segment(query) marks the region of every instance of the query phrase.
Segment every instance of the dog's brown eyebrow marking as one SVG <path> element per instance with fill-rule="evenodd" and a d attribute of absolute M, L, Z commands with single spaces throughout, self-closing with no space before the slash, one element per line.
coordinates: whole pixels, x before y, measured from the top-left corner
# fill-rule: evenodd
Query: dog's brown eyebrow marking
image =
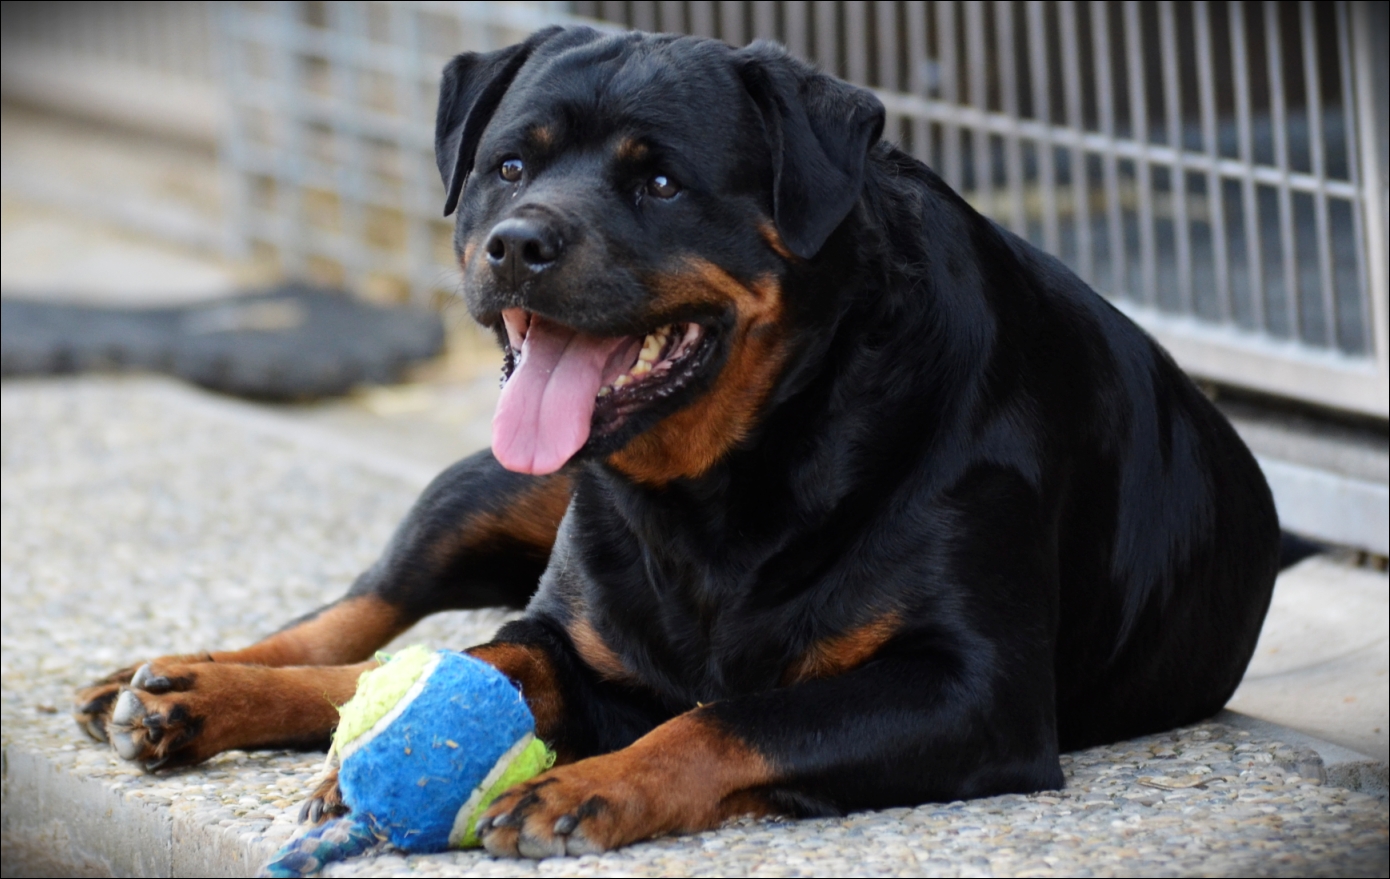
<path fill-rule="evenodd" d="M 765 221 L 758 226 L 759 235 L 765 242 L 777 255 L 785 260 L 794 261 L 798 259 L 786 246 L 773 222 Z"/>
<path fill-rule="evenodd" d="M 635 162 L 643 160 L 650 153 L 647 145 L 636 139 L 629 137 L 624 137 L 618 143 L 615 149 L 615 154 L 618 159 L 625 161 Z"/>
<path fill-rule="evenodd" d="M 901 619 L 897 611 L 891 611 L 842 633 L 814 642 L 805 653 L 789 666 L 783 676 L 782 683 L 786 685 L 813 679 L 838 675 L 857 667 L 870 659 L 901 627 Z"/>
<path fill-rule="evenodd" d="M 533 146 L 542 149 L 550 148 L 555 142 L 555 132 L 551 126 L 545 125 L 535 125 L 528 131 L 527 136 Z"/>

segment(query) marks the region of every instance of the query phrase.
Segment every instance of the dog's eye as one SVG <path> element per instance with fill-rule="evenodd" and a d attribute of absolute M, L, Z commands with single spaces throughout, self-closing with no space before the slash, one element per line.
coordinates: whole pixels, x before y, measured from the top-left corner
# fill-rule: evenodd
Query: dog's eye
<path fill-rule="evenodd" d="M 502 162 L 499 168 L 499 176 L 504 180 L 508 182 L 516 182 L 521 179 L 524 169 L 524 164 L 519 158 L 510 158 Z"/>
<path fill-rule="evenodd" d="M 670 199 L 680 192 L 680 186 L 668 177 L 659 174 L 649 180 L 646 187 L 647 192 L 654 197 L 665 199 Z"/>

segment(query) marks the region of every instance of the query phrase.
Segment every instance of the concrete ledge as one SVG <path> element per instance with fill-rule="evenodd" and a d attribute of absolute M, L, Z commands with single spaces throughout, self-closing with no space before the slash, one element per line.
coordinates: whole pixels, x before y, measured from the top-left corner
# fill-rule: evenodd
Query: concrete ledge
<path fill-rule="evenodd" d="M 1212 720 L 1249 732 L 1254 736 L 1278 741 L 1294 749 L 1303 760 L 1287 768 L 1306 778 L 1317 778 L 1323 782 L 1386 799 L 1390 775 L 1385 761 L 1306 734 L 1293 729 L 1233 711 L 1223 710 Z"/>
<path fill-rule="evenodd" d="M 294 832 L 298 803 L 314 785 L 322 755 L 283 752 L 225 753 L 195 768 L 148 775 L 80 733 L 67 714 L 72 688 L 134 660 L 164 653 L 246 643 L 338 593 L 377 554 L 426 474 L 413 467 L 388 465 L 307 429 L 282 429 L 279 420 L 157 378 L 90 378 L 5 382 L 2 403 L 0 587 L 3 592 L 0 731 L 3 747 L 3 873 L 8 875 L 249 875 Z M 1385 768 L 1260 723 L 1224 714 L 1210 723 L 1064 756 L 1065 789 L 803 821 L 740 821 L 717 831 L 655 840 L 603 855 L 549 862 L 497 861 L 475 851 L 413 857 L 386 855 L 332 865 L 328 876 L 742 875 L 1133 875 L 1385 875 L 1390 869 L 1390 824 L 1384 799 L 1322 781 L 1383 788 Z M 432 616 L 399 641 L 456 647 L 480 642 L 509 617 L 495 611 Z"/>

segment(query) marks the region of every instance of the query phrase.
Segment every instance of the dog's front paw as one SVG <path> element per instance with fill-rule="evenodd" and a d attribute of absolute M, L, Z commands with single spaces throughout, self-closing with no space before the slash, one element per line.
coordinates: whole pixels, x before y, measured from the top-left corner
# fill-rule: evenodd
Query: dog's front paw
<path fill-rule="evenodd" d="M 601 852 L 664 832 L 642 790 L 607 769 L 617 767 L 611 757 L 598 757 L 549 771 L 500 795 L 479 820 L 476 831 L 483 845 L 494 856 L 540 858 Z"/>
<path fill-rule="evenodd" d="M 113 713 L 123 691 L 132 687 L 138 688 L 158 677 L 152 670 L 157 667 L 161 669 L 210 661 L 211 657 L 206 654 L 167 656 L 140 665 L 127 667 L 112 673 L 76 691 L 74 699 L 74 716 L 80 728 L 96 741 L 109 741 L 109 727 Z M 136 683 L 137 676 L 141 676 L 141 684 Z"/>
<path fill-rule="evenodd" d="M 136 666 L 119 670 L 77 690 L 75 694 L 73 714 L 80 728 L 95 740 L 104 742 L 108 740 L 106 727 L 116 700 L 123 689 L 128 686 L 136 670 Z"/>
<path fill-rule="evenodd" d="M 156 660 L 140 666 L 110 703 L 105 725 L 106 738 L 122 758 L 142 763 L 146 770 L 153 771 L 165 767 L 199 762 L 220 750 L 198 747 L 207 719 L 207 693 L 197 690 L 201 667 L 215 667 L 213 663 L 184 663 L 166 660 Z"/>

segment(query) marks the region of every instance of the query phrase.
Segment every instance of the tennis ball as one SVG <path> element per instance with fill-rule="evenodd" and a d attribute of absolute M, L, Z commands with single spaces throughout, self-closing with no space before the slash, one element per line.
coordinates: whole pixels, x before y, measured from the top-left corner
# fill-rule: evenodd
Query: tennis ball
<path fill-rule="evenodd" d="M 490 665 L 466 654 L 414 646 L 401 651 L 377 668 L 361 675 L 354 697 L 340 709 L 341 719 L 332 744 L 340 762 L 339 787 L 355 821 L 368 823 L 378 835 L 402 850 L 424 853 L 479 845 L 473 826 L 484 809 L 503 791 L 544 771 L 554 763 L 554 755 L 534 734 L 534 719 L 521 694 L 506 676 Z"/>

